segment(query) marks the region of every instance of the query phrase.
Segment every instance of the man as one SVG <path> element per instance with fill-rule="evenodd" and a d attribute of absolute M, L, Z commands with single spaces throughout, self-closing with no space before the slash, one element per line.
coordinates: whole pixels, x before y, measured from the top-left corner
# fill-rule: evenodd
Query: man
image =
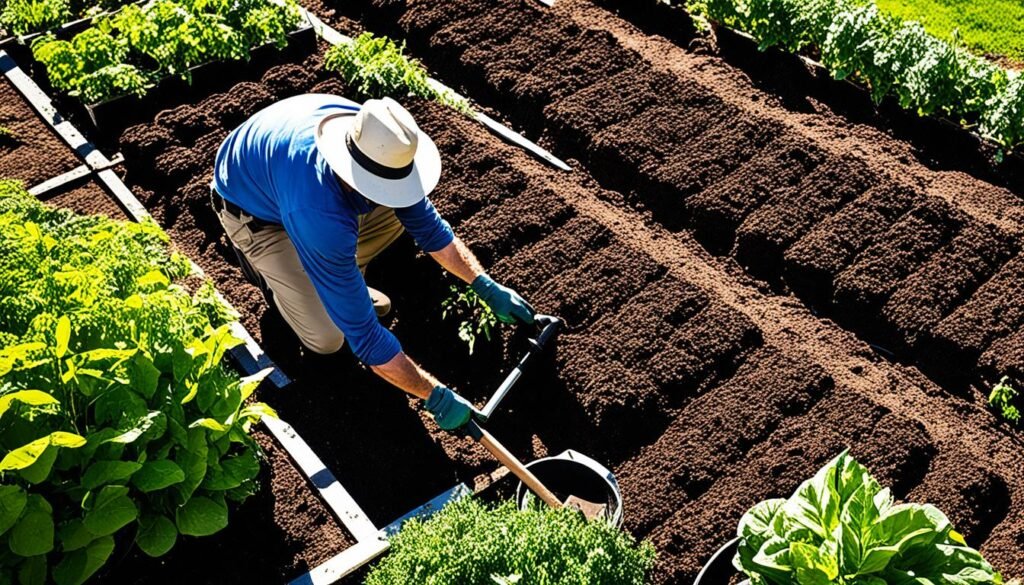
<path fill-rule="evenodd" d="M 468 422 L 474 410 L 471 404 L 406 357 L 397 338 L 377 320 L 390 309 L 390 300 L 378 291 L 368 289 L 362 275 L 368 263 L 407 230 L 421 248 L 450 273 L 470 284 L 502 322 L 534 322 L 534 311 L 520 295 L 490 279 L 469 249 L 458 239 L 427 198 L 440 179 L 441 161 L 437 148 L 428 136 L 420 132 L 411 114 L 393 99 L 369 100 L 362 107 L 341 97 L 310 93 L 282 100 L 257 113 L 227 136 L 217 153 L 212 198 L 215 209 L 247 275 L 259 284 L 306 347 L 319 354 L 336 353 L 346 340 L 357 357 L 383 379 L 426 402 L 425 406 L 443 430 L 456 430 Z"/>

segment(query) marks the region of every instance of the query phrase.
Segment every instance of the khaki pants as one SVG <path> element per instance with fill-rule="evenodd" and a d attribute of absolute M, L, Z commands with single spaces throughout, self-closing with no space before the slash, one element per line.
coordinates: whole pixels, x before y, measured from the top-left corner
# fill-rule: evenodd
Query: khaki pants
<path fill-rule="evenodd" d="M 294 246 L 282 226 L 272 225 L 250 230 L 251 217 L 244 214 L 238 218 L 226 210 L 220 210 L 218 216 L 230 241 L 262 277 L 273 294 L 274 302 L 283 317 L 307 348 L 317 353 L 326 354 L 338 351 L 344 343 L 344 336 L 331 319 L 301 264 Z M 359 216 L 356 261 L 361 272 L 365 271 L 366 265 L 400 236 L 404 229 L 391 208 L 379 206 L 370 212 Z"/>

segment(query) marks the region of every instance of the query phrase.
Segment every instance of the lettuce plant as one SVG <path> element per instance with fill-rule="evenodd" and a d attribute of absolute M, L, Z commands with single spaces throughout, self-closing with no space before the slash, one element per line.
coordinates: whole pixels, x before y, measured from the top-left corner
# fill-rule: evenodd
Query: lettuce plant
<path fill-rule="evenodd" d="M 241 342 L 230 334 L 225 309 L 210 310 L 216 296 L 208 283 L 192 294 L 173 282 L 191 273 L 188 261 L 167 249 L 168 237 L 154 224 L 116 221 L 100 216 L 82 216 L 41 205 L 13 181 L 0 182 L 0 583 L 78 585 L 94 574 L 114 551 L 116 534 L 131 537 L 144 553 L 156 557 L 169 552 L 179 535 L 206 536 L 227 526 L 229 502 L 241 502 L 256 490 L 259 447 L 248 433 L 251 423 L 274 412 L 263 403 L 246 404 L 262 376 L 242 379 L 221 364 L 225 351 Z"/>
<path fill-rule="evenodd" d="M 940 510 L 928 504 L 895 504 L 888 488 L 883 489 L 864 467 L 844 451 L 803 484 L 789 499 L 770 499 L 755 505 L 740 521 L 738 534 L 741 539 L 733 564 L 750 578 L 752 585 L 810 585 L 839 584 L 877 585 L 1002 584 L 1002 578 L 983 558 L 979 552 L 969 547 Z"/>
<path fill-rule="evenodd" d="M 654 564 L 655 550 L 649 542 L 637 543 L 632 537 L 603 520 L 587 520 L 577 511 L 567 508 L 555 510 L 543 505 L 520 511 L 511 500 L 493 508 L 471 497 L 447 504 L 442 510 L 426 521 L 410 520 L 392 541 L 391 552 L 373 568 L 365 581 L 365 585 L 390 585 L 398 583 L 441 585 L 460 583 L 511 585 L 596 584 L 641 585 Z"/>

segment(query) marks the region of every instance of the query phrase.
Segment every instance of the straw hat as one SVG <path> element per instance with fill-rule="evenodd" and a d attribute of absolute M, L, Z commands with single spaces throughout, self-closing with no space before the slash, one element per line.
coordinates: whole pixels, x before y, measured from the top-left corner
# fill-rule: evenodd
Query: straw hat
<path fill-rule="evenodd" d="M 436 187 L 441 174 L 441 159 L 436 146 L 426 134 L 420 132 L 411 114 L 394 99 L 384 98 L 367 100 L 357 113 L 345 112 L 328 115 L 317 126 L 315 138 L 317 148 L 334 173 L 368 199 L 381 205 L 395 208 L 408 207 L 420 201 Z"/>

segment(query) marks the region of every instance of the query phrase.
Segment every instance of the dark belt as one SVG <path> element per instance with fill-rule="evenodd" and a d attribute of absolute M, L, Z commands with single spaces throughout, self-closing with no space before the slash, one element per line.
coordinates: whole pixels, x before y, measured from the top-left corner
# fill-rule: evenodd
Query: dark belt
<path fill-rule="evenodd" d="M 250 218 L 247 223 L 250 229 L 255 232 L 268 227 L 278 227 L 281 225 L 275 223 L 262 220 L 247 212 L 235 204 L 219 195 L 216 191 L 211 191 L 211 198 L 212 204 L 215 211 L 225 211 L 234 216 L 240 221 L 244 222 L 243 215 Z"/>

